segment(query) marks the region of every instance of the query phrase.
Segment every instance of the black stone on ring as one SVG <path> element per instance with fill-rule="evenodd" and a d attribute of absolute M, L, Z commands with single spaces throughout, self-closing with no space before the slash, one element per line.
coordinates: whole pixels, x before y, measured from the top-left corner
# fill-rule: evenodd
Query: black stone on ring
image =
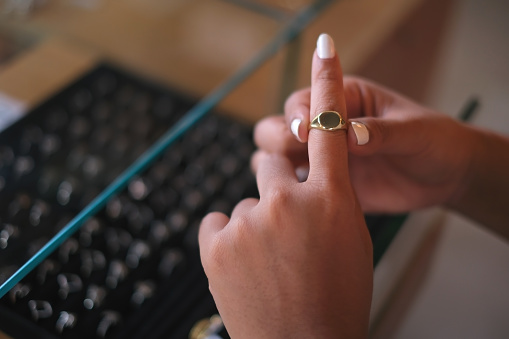
<path fill-rule="evenodd" d="M 312 121 L 309 128 L 313 128 L 322 130 L 331 131 L 343 129 L 347 129 L 347 125 L 345 121 L 339 113 L 334 111 L 325 111 L 318 114 Z"/>

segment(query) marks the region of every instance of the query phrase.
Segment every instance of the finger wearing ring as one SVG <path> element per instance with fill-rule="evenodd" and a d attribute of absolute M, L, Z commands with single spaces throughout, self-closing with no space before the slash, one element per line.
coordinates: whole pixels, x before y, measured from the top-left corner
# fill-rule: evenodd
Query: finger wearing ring
<path fill-rule="evenodd" d="M 347 129 L 347 126 L 346 122 L 338 112 L 332 111 L 325 111 L 320 113 L 314 118 L 310 124 L 310 128 L 313 128 L 321 130 L 332 131 L 343 129 Z"/>

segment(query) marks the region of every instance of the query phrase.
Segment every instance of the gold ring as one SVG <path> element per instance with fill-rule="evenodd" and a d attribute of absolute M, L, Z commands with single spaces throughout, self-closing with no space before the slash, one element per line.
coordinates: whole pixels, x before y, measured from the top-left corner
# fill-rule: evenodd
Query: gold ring
<path fill-rule="evenodd" d="M 347 125 L 345 121 L 339 113 L 334 111 L 325 111 L 320 113 L 314 118 L 310 124 L 310 128 L 320 129 L 318 130 L 333 131 L 343 129 L 347 129 Z"/>

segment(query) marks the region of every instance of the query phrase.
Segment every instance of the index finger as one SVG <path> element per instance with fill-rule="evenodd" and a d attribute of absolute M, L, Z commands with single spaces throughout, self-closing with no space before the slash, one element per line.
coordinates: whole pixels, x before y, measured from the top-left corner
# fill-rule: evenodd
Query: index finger
<path fill-rule="evenodd" d="M 332 38 L 326 34 L 321 34 L 317 42 L 317 47 L 313 59 L 312 68 L 310 118 L 310 122 L 320 113 L 326 111 L 334 111 L 339 113 L 346 122 L 347 116 L 343 84 L 343 77 L 339 59 L 336 52 Z M 327 131 L 315 129 L 310 129 L 308 145 L 310 167 L 309 180 L 329 184 L 342 182 L 348 179 L 348 159 L 346 130 Z"/>

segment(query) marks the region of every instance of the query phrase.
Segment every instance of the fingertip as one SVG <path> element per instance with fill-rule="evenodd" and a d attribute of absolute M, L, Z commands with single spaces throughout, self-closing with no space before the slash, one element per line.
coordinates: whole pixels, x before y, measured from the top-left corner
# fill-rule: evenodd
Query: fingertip
<path fill-rule="evenodd" d="M 211 212 L 206 215 L 202 220 L 199 228 L 198 237 L 199 245 L 201 254 L 207 253 L 211 239 L 228 224 L 229 218 L 224 214 L 220 212 Z"/>
<path fill-rule="evenodd" d="M 349 152 L 358 155 L 370 155 L 375 152 L 374 148 L 375 144 L 374 136 L 372 132 L 372 127 L 369 122 L 361 118 L 361 119 L 349 122 L 350 126 L 349 126 L 347 139 Z"/>
<path fill-rule="evenodd" d="M 290 127 L 291 130 L 293 135 L 297 138 L 298 141 L 302 142 L 302 141 L 299 135 L 299 126 L 301 125 L 302 121 L 302 119 L 296 118 L 292 120 Z"/>
<path fill-rule="evenodd" d="M 320 59 L 330 59 L 334 57 L 336 55 L 334 43 L 333 39 L 327 33 L 323 33 L 318 37 L 317 42 L 316 53 Z"/>
<path fill-rule="evenodd" d="M 309 175 L 309 166 L 300 166 L 295 169 L 295 173 L 299 182 L 301 182 L 301 183 L 306 181 Z"/>
<path fill-rule="evenodd" d="M 361 146 L 365 145 L 369 142 L 370 134 L 369 136 L 369 131 L 366 125 L 359 121 L 352 121 L 351 124 L 352 130 L 354 131 L 354 135 L 356 140 L 356 145 Z"/>
<path fill-rule="evenodd" d="M 264 142 L 270 134 L 269 134 L 275 124 L 276 126 L 278 117 L 276 116 L 270 116 L 264 118 L 257 122 L 254 128 L 253 133 L 253 137 L 255 144 L 259 147 L 264 147 Z"/>
<path fill-rule="evenodd" d="M 308 131 L 307 127 L 309 123 L 310 99 L 310 88 L 304 88 L 293 93 L 285 102 L 285 118 L 289 129 L 297 140 L 302 143 L 308 142 Z"/>
<path fill-rule="evenodd" d="M 264 119 L 257 123 L 254 130 L 254 141 L 258 148 L 270 153 L 292 154 L 296 150 L 301 148 L 301 144 L 297 141 L 295 135 L 291 132 L 290 123 L 286 121 L 284 116 L 271 116 Z"/>
<path fill-rule="evenodd" d="M 292 133 L 299 142 L 303 143 L 307 142 L 308 136 L 308 130 L 306 124 L 307 123 L 303 123 L 303 119 L 299 118 L 294 118 L 296 119 L 293 119 L 290 125 L 290 128 Z"/>
<path fill-rule="evenodd" d="M 362 156 L 378 154 L 384 154 L 399 153 L 408 149 L 412 149 L 413 142 L 412 137 L 416 132 L 407 131 L 404 126 L 399 127 L 399 124 L 395 121 L 383 118 L 366 117 L 364 118 L 358 118 L 351 122 L 351 127 L 348 134 L 348 148 L 351 153 Z M 405 140 L 404 144 L 400 140 Z"/>
<path fill-rule="evenodd" d="M 250 165 L 252 173 L 253 173 L 255 176 L 258 170 L 259 166 L 259 165 L 262 159 L 266 154 L 266 152 L 260 150 L 256 150 L 251 157 Z"/>
<path fill-rule="evenodd" d="M 225 214 L 220 212 L 215 211 L 209 213 L 202 219 L 199 232 L 200 234 L 205 233 L 209 231 L 215 232 L 219 231 L 224 228 L 229 221 L 229 218 Z"/>

